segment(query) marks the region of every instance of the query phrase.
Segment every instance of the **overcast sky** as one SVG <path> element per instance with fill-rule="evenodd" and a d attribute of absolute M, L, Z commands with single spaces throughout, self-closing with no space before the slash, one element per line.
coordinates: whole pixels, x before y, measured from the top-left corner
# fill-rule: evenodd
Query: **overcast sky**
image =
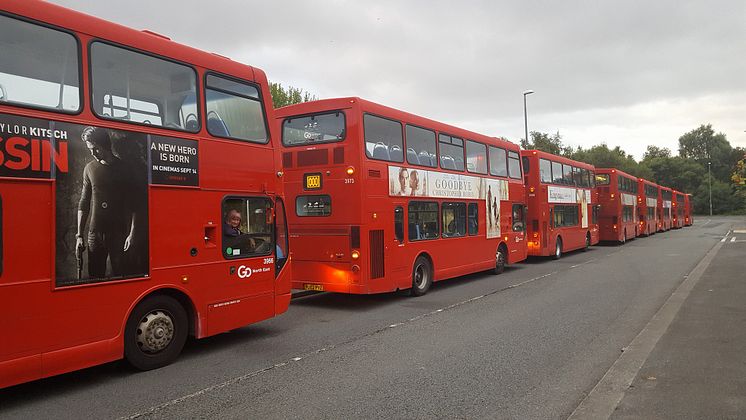
<path fill-rule="evenodd" d="M 611 147 L 618 145 L 639 159 L 648 144 L 668 147 L 677 154 L 679 136 L 709 122 L 717 132 L 724 132 L 733 146 L 746 146 L 746 2 L 742 0 L 676 1 L 362 1 L 241 1 L 215 0 L 200 2 L 181 0 L 53 0 L 59 4 L 135 28 L 154 30 L 182 43 L 219 54 L 263 69 L 271 81 L 301 88 L 321 98 L 356 96 L 485 134 L 505 137 L 517 143 L 524 136 L 523 91 L 531 89 L 536 92 L 528 97 L 529 131 L 560 132 L 566 144 L 588 147 L 605 141 Z"/>

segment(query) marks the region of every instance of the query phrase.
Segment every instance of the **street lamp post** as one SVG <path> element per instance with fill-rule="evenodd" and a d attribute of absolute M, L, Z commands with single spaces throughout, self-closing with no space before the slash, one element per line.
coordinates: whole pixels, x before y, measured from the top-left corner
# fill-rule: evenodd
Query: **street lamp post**
<path fill-rule="evenodd" d="M 712 208 L 712 199 L 711 178 L 711 162 L 708 162 L 708 179 L 709 199 L 709 211 L 711 217 L 713 213 Z"/>
<path fill-rule="evenodd" d="M 526 96 L 534 93 L 534 91 L 532 90 L 527 90 L 523 92 L 524 112 L 525 137 L 526 143 L 528 143 L 528 137 L 527 118 L 527 111 L 526 100 Z"/>

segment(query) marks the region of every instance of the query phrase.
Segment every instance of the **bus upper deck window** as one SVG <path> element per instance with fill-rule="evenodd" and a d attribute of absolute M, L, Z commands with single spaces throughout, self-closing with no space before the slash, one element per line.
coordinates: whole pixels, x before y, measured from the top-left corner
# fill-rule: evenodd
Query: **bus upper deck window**
<path fill-rule="evenodd" d="M 6 16 L 0 14 L 0 49 L 3 53 L 4 59 L 0 61 L 0 102 L 4 102 L 36 107 L 46 108 L 63 112 L 74 113 L 80 110 L 79 52 L 77 39 L 72 35 L 58 30 L 33 24 Z"/>

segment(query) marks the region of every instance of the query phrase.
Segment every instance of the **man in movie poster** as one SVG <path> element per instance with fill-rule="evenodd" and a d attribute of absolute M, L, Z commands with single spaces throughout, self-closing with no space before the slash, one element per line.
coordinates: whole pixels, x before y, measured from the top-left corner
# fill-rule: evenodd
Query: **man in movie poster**
<path fill-rule="evenodd" d="M 81 132 L 77 141 L 73 138 L 70 142 L 70 172 L 57 177 L 57 285 L 75 284 L 136 277 L 146 275 L 148 270 L 147 209 L 147 194 L 146 135 L 101 128 L 73 126 Z"/>

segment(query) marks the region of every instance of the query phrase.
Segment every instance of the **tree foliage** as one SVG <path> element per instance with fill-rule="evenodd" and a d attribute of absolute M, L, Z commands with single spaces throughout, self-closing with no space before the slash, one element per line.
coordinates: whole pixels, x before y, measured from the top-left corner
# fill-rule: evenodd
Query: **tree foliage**
<path fill-rule="evenodd" d="M 308 92 L 304 92 L 303 89 L 288 86 L 286 90 L 280 83 L 270 83 L 270 90 L 272 97 L 274 109 L 294 104 L 316 100 L 318 99 Z"/>

